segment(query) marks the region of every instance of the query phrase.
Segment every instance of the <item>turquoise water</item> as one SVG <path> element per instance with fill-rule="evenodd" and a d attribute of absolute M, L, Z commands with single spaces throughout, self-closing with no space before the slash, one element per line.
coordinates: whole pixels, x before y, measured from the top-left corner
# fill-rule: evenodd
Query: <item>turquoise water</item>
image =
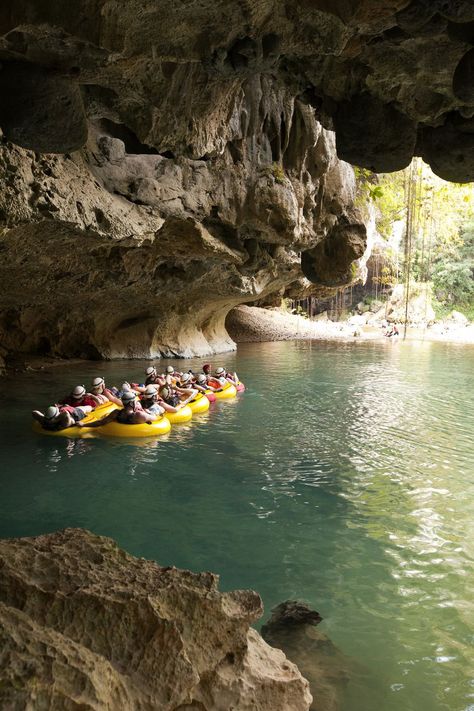
<path fill-rule="evenodd" d="M 148 363 L 124 362 L 59 367 L 0 381 L 2 457 L 0 537 L 33 535 L 77 525 L 114 538 L 131 553 L 193 570 L 212 570 L 221 574 L 221 589 L 252 587 L 261 593 L 266 609 L 287 598 L 303 598 L 323 615 L 322 628 L 346 654 L 359 660 L 361 666 L 348 687 L 345 711 L 462 711 L 474 709 L 474 509 L 474 348 L 425 343 L 333 344 L 302 342 L 249 345 L 213 361 L 236 367 L 249 390 L 237 400 L 212 404 L 209 414 L 185 426 L 175 426 L 168 437 L 140 445 L 101 439 L 72 440 L 36 435 L 30 430 L 29 409 L 42 406 L 100 372 L 110 382 L 138 378 Z M 184 361 L 184 368 L 198 366 L 198 361 Z"/>

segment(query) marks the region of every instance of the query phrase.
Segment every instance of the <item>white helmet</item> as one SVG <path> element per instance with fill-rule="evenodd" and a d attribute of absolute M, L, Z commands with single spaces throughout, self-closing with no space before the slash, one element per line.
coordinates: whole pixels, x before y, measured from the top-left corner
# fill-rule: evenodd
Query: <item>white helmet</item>
<path fill-rule="evenodd" d="M 203 373 L 199 373 L 197 376 L 197 382 L 199 383 L 203 383 L 207 382 L 206 375 Z"/>
<path fill-rule="evenodd" d="M 121 387 L 122 392 L 125 392 L 133 390 L 128 382 L 124 382 Z"/>
<path fill-rule="evenodd" d="M 127 391 L 125 392 L 124 392 L 121 399 L 123 404 L 125 405 L 130 404 L 136 400 L 136 394 L 132 391 Z"/>
<path fill-rule="evenodd" d="M 45 419 L 50 420 L 60 414 L 60 409 L 56 406 L 51 406 L 49 407 L 48 407 L 45 413 Z"/>
<path fill-rule="evenodd" d="M 85 395 L 86 391 L 85 387 L 82 385 L 78 385 L 73 389 L 72 393 L 72 397 L 76 399 L 79 399 Z"/>
<path fill-rule="evenodd" d="M 224 375 L 225 371 L 223 367 L 218 367 L 215 372 L 217 376 L 218 375 Z"/>
<path fill-rule="evenodd" d="M 156 386 L 152 385 L 147 385 L 144 392 L 145 397 L 150 398 L 156 395 L 157 394 L 157 390 Z"/>
<path fill-rule="evenodd" d="M 149 366 L 146 370 L 146 375 L 149 376 L 154 374 L 155 372 L 156 374 L 156 368 L 153 366 Z"/>
<path fill-rule="evenodd" d="M 166 371 L 169 375 L 170 374 L 174 373 L 174 369 L 173 366 L 169 365 L 166 367 Z"/>
<path fill-rule="evenodd" d="M 187 383 L 190 381 L 191 377 L 192 376 L 188 373 L 185 373 L 181 375 L 180 379 L 181 383 Z"/>
<path fill-rule="evenodd" d="M 105 385 L 105 382 L 103 377 L 97 376 L 99 377 L 95 377 L 92 382 L 92 387 L 95 389 L 101 386 L 101 385 Z"/>

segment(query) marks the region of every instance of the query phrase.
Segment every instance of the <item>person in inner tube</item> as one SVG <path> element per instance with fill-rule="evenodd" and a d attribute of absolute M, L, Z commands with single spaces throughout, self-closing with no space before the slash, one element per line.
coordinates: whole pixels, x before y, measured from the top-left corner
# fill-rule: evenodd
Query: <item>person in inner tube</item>
<path fill-rule="evenodd" d="M 192 380 L 192 387 L 205 394 L 207 390 L 213 392 L 217 389 L 210 386 L 207 381 L 206 375 L 203 373 L 198 373 Z"/>
<path fill-rule="evenodd" d="M 159 404 L 158 399 L 158 393 L 157 386 L 151 384 L 146 387 L 141 400 L 141 407 L 148 412 L 157 416 L 160 416 L 164 414 L 165 410 L 163 406 Z"/>
<path fill-rule="evenodd" d="M 106 387 L 104 377 L 98 376 L 92 380 L 91 395 L 92 395 L 99 399 L 100 403 L 103 404 L 109 402 L 113 403 L 120 406 L 121 402 L 120 400 L 110 389 Z"/>
<path fill-rule="evenodd" d="M 69 405 L 74 407 L 83 406 L 89 406 L 94 409 L 101 402 L 100 398 L 91 393 L 86 392 L 84 385 L 79 385 L 73 388 L 71 393 L 61 400 L 58 404 L 65 405 Z"/>
<path fill-rule="evenodd" d="M 165 375 L 159 375 L 155 367 L 156 366 L 149 366 L 146 370 L 145 386 L 151 385 L 155 385 L 161 387 L 166 384 L 166 379 Z"/>
<path fill-rule="evenodd" d="M 151 424 L 157 419 L 156 414 L 151 414 L 143 410 L 135 392 L 131 390 L 123 393 L 121 400 L 124 409 L 117 409 L 100 419 L 91 423 L 77 423 L 77 427 L 98 427 L 115 421 L 121 424 L 129 425 L 138 424 Z"/>
<path fill-rule="evenodd" d="M 192 375 L 189 373 L 183 373 L 180 378 L 175 385 L 175 389 L 180 398 L 181 402 L 189 402 L 194 399 L 197 394 L 198 394 L 198 390 L 193 387 L 192 379 Z"/>
<path fill-rule="evenodd" d="M 32 417 L 40 424 L 42 428 L 48 431 L 59 431 L 74 426 L 88 414 L 93 408 L 89 406 L 80 406 L 74 407 L 67 405 L 61 405 L 57 404 L 48 407 L 44 414 L 38 410 L 32 411 Z"/>

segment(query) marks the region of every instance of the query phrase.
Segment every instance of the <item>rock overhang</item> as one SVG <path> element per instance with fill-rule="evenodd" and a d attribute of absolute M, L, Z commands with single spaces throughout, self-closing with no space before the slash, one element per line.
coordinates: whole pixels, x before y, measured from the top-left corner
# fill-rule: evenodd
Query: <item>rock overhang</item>
<path fill-rule="evenodd" d="M 404 168 L 414 155 L 422 155 L 442 177 L 459 182 L 472 180 L 474 174 L 470 120 L 474 114 L 474 101 L 472 93 L 474 22 L 473 3 L 418 0 L 393 0 L 381 3 L 376 0 L 307 1 L 263 0 L 251 7 L 207 0 L 194 9 L 184 2 L 108 2 L 59 3 L 5 2 L 0 20 L 0 44 L 2 105 L 0 123 L 6 137 L 21 146 L 40 152 L 68 152 L 85 144 L 85 118 L 109 118 L 127 126 L 141 141 L 157 150 L 195 158 L 216 156 L 227 143 L 238 137 L 246 118 L 239 110 L 243 83 L 263 73 L 295 96 L 310 97 L 326 126 L 336 129 L 339 158 L 381 172 Z"/>
<path fill-rule="evenodd" d="M 471 3 L 393 0 L 382 3 L 371 0 L 261 1 L 250 6 L 207 0 L 193 9 L 185 2 L 144 0 L 33 3 L 5 2 L 0 13 L 0 127 L 4 133 L 0 151 L 0 222 L 4 232 L 4 295 L 0 310 L 3 348 L 8 352 L 35 351 L 48 345 L 54 354 L 113 357 L 205 354 L 234 347 L 224 328 L 225 315 L 235 304 L 274 301 L 275 295 L 326 292 L 357 281 L 366 255 L 366 215 L 356 207 L 356 182 L 348 162 L 383 172 L 403 168 L 414 155 L 422 155 L 439 175 L 453 181 L 471 180 L 474 174 L 474 107 L 471 94 L 473 22 Z M 64 246 L 53 260 L 60 235 Z"/>

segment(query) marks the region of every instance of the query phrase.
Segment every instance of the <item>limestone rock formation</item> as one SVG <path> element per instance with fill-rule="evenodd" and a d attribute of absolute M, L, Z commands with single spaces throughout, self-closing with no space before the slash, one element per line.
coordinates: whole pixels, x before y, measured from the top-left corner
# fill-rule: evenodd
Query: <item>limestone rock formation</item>
<path fill-rule="evenodd" d="M 261 599 L 251 591 L 217 592 L 218 577 L 210 573 L 197 574 L 173 568 L 161 568 L 155 563 L 132 557 L 121 550 L 110 540 L 79 529 L 67 530 L 44 536 L 0 541 L 0 705 L 2 709 L 82 709 L 134 711 L 307 711 L 311 702 L 308 685 L 294 665 L 279 651 L 268 646 L 250 625 L 262 614 Z"/>
<path fill-rule="evenodd" d="M 92 0 L 64 1 L 5 0 L 0 10 L 0 234 L 2 293 L 0 300 L 0 357 L 23 352 L 44 352 L 67 356 L 118 357 L 203 354 L 235 347 L 224 328 L 224 317 L 235 304 L 272 301 L 276 295 L 319 292 L 358 281 L 360 260 L 366 248 L 365 220 L 354 205 L 354 177 L 347 161 L 379 171 L 403 168 L 414 154 L 423 156 L 440 176 L 457 181 L 474 180 L 474 107 L 472 91 L 474 10 L 470 0 L 447 2 L 440 0 L 264 0 L 253 2 L 162 0 Z"/>
<path fill-rule="evenodd" d="M 408 324 L 414 326 L 422 326 L 426 324 L 434 323 L 436 317 L 432 302 L 433 297 L 431 284 L 427 283 L 420 283 L 412 286 L 409 296 L 408 309 L 407 308 L 405 290 L 403 284 L 397 285 L 393 290 L 387 302 L 379 312 L 375 314 L 371 320 L 372 323 L 382 320 L 385 320 L 391 323 L 405 323 L 406 319 Z"/>
<path fill-rule="evenodd" d="M 287 98 L 287 126 L 299 125 L 297 137 L 288 141 L 288 167 L 286 173 L 274 162 L 264 123 L 270 115 L 281 121 L 283 96 L 270 96 L 272 87 L 261 88 L 259 103 L 255 104 L 255 82 L 249 82 L 246 114 L 252 126 L 241 140 L 240 157 L 236 158 L 231 145 L 211 160 L 164 156 L 133 144 L 135 139 L 105 121 L 90 126 L 88 144 L 82 151 L 64 155 L 40 155 L 8 143 L 0 146 L 0 215 L 4 225 L 0 271 L 3 287 L 0 303 L 0 330 L 2 346 L 10 353 L 51 353 L 56 355 L 99 358 L 203 355 L 236 347 L 223 326 L 228 311 L 237 304 L 266 298 L 272 294 L 312 287 L 303 276 L 301 253 L 309 267 L 325 281 L 324 268 L 310 267 L 317 260 L 324 266 L 327 260 L 313 249 L 320 240 L 335 255 L 325 277 L 329 283 L 356 280 L 360 271 L 350 264 L 363 256 L 366 245 L 364 220 L 354 207 L 355 181 L 351 168 L 336 159 L 333 134 L 323 129 L 307 106 Z M 319 164 L 322 175 L 310 176 Z"/>
<path fill-rule="evenodd" d="M 41 3 L 30 0 L 4 0 L 0 16 L 1 88 L 0 124 L 9 140 L 36 151 L 68 152 L 85 144 L 86 117 L 105 118 L 124 125 L 151 147 L 195 158 L 216 156 L 232 141 L 237 155 L 243 128 L 253 117 L 241 111 L 245 83 L 263 77 L 313 105 L 336 127 L 340 157 L 383 171 L 404 167 L 414 153 L 431 156 L 433 128 L 438 136 L 452 131 L 464 159 L 457 168 L 457 180 L 473 179 L 472 130 L 461 121 L 473 117 L 472 74 L 474 6 L 471 1 L 419 0 L 263 0 L 253 3 L 203 0 L 198 6 L 176 0 L 87 0 L 66 4 L 59 0 Z M 282 133 L 275 117 L 267 116 L 275 159 L 280 158 L 291 128 L 288 124 Z M 449 172 L 450 152 L 434 150 L 438 167 Z M 288 120 L 285 107 L 279 120 Z"/>

